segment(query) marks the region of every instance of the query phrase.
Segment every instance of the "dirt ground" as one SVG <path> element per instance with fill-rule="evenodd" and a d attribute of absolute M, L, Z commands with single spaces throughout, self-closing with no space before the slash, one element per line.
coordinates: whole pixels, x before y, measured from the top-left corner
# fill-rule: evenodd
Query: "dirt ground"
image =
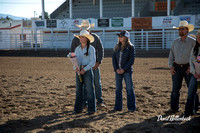
<path fill-rule="evenodd" d="M 123 91 L 123 111 L 117 112 L 112 112 L 115 100 L 115 80 L 114 73 L 111 62 L 112 62 L 111 58 L 104 58 L 103 62 L 100 67 L 102 83 L 103 99 L 108 108 L 98 108 L 97 112 L 93 115 L 87 115 L 87 110 L 84 110 L 83 113 L 76 115 L 72 114 L 75 100 L 75 73 L 72 69 L 72 66 L 68 58 L 60 57 L 0 57 L 0 133 L 43 133 L 50 132 L 54 133 L 73 132 L 109 132 L 121 132 L 125 133 L 129 132 L 138 133 L 152 133 L 156 132 L 160 133 L 179 132 L 183 132 L 187 133 L 192 132 L 200 132 L 200 115 L 196 115 L 188 119 L 179 119 L 184 111 L 185 104 L 187 96 L 187 88 L 184 82 L 181 90 L 180 101 L 180 112 L 176 114 L 171 114 L 168 112 L 170 105 L 170 96 L 172 84 L 171 77 L 168 67 L 168 58 L 136 58 L 134 66 L 133 78 L 134 88 L 136 99 L 137 110 L 134 112 L 128 112 L 126 104 L 126 97 L 125 84 Z M 179 116 L 176 120 L 171 119 Z"/>

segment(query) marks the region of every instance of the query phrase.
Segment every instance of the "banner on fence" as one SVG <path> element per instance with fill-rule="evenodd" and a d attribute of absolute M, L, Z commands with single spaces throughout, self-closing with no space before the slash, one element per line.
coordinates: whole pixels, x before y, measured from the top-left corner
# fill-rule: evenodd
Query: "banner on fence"
<path fill-rule="evenodd" d="M 33 28 L 46 28 L 46 24 L 45 20 L 33 20 Z"/>
<path fill-rule="evenodd" d="M 148 17 L 144 18 L 132 18 L 132 29 L 135 30 L 148 29 L 152 29 L 152 18 L 151 17 Z"/>
<path fill-rule="evenodd" d="M 123 18 L 113 18 L 111 19 L 112 27 L 123 27 Z"/>
<path fill-rule="evenodd" d="M 109 27 L 109 19 L 98 19 L 98 27 Z"/>
<path fill-rule="evenodd" d="M 30 20 L 23 20 L 22 24 L 24 28 L 32 28 L 32 21 Z"/>
<path fill-rule="evenodd" d="M 46 22 L 47 28 L 57 28 L 57 20 L 47 20 Z"/>

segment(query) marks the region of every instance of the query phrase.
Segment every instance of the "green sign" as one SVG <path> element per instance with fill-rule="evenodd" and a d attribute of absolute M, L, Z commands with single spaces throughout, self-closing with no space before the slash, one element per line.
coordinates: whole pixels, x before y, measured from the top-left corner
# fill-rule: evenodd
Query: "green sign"
<path fill-rule="evenodd" d="M 114 18 L 110 21 L 112 22 L 112 27 L 123 27 L 123 18 Z"/>

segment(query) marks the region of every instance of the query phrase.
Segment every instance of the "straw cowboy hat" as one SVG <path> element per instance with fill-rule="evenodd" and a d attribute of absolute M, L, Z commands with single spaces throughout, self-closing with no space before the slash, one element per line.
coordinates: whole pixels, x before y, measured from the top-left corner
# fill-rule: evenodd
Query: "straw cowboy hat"
<path fill-rule="evenodd" d="M 84 30 L 88 30 L 90 28 L 94 28 L 95 24 L 94 23 L 90 24 L 88 20 L 82 20 L 81 25 L 78 25 L 76 24 L 77 27 Z"/>
<path fill-rule="evenodd" d="M 200 29 L 198 30 L 196 35 L 193 34 L 189 35 L 195 38 L 198 36 L 200 36 Z"/>
<path fill-rule="evenodd" d="M 73 35 L 76 37 L 80 39 L 80 36 L 83 36 L 89 39 L 91 44 L 93 41 L 94 43 L 94 37 L 86 30 L 82 30 L 81 32 L 80 30 L 80 35 Z"/>
<path fill-rule="evenodd" d="M 178 29 L 181 27 L 187 27 L 189 31 L 190 32 L 194 30 L 194 25 L 190 24 L 187 24 L 189 23 L 185 20 L 181 21 L 180 20 L 179 27 L 173 26 L 173 28 Z"/>

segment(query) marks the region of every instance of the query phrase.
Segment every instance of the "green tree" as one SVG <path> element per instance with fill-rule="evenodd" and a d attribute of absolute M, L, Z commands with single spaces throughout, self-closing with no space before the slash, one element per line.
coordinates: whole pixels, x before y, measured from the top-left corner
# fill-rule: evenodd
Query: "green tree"
<path fill-rule="evenodd" d="M 46 13 L 43 15 L 45 15 L 45 19 L 49 19 L 50 18 L 48 12 L 44 12 Z M 42 15 L 41 15 L 38 17 L 42 19 Z"/>

